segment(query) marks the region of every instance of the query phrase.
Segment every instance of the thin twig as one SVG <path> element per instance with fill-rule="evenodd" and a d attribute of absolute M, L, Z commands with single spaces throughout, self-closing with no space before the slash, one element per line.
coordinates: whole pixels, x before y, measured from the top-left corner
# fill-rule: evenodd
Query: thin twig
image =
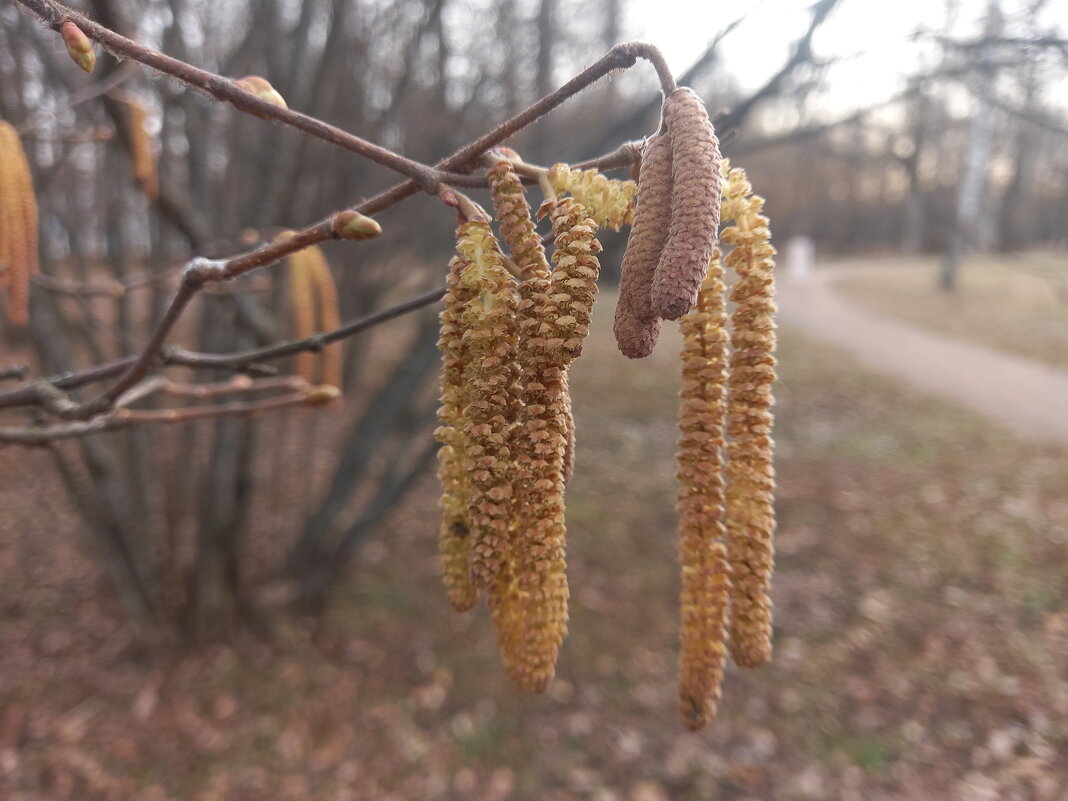
<path fill-rule="evenodd" d="M 413 179 L 424 191 L 433 194 L 439 181 L 436 170 L 314 118 L 293 110 L 275 105 L 240 87 L 235 81 L 198 68 L 137 43 L 52 0 L 17 0 L 57 31 L 65 21 L 73 21 L 86 36 L 114 54 L 136 61 L 200 90 L 217 100 L 229 102 L 240 110 L 284 123 L 357 154 Z"/>
<path fill-rule="evenodd" d="M 25 380 L 29 374 L 28 368 L 24 365 L 14 364 L 0 370 L 0 380 Z"/>
<path fill-rule="evenodd" d="M 315 334 L 303 339 L 286 341 L 258 348 L 222 354 L 194 352 L 178 346 L 165 346 L 159 353 L 159 365 L 165 367 L 173 366 L 233 370 L 252 375 L 265 376 L 277 374 L 277 369 L 262 363 L 304 351 L 317 352 L 327 345 L 342 340 L 383 323 L 439 301 L 445 294 L 445 288 L 438 288 L 415 296 L 395 305 L 347 322 L 335 329 Z M 61 390 L 70 390 L 118 376 L 129 369 L 137 359 L 135 355 L 85 369 L 56 375 L 0 395 L 0 409 L 42 404 L 41 387 L 46 386 Z"/>
<path fill-rule="evenodd" d="M 257 348 L 225 354 L 215 354 L 199 353 L 173 347 L 164 350 L 168 357 L 178 358 L 184 365 L 214 368 L 239 369 L 255 363 L 269 361 L 304 351 L 318 352 L 327 345 L 344 339 L 383 323 L 439 301 L 445 294 L 445 288 L 438 288 L 413 297 L 405 301 L 349 322 L 328 332 L 321 332 L 303 339 L 287 341 Z"/>
<path fill-rule="evenodd" d="M 309 386 L 305 389 L 282 396 L 252 401 L 242 401 L 174 409 L 138 410 L 119 408 L 91 420 L 24 428 L 0 427 L 0 445 L 45 446 L 60 440 L 87 436 L 92 434 L 145 424 L 174 424 L 210 418 L 215 419 L 227 417 L 250 416 L 296 406 L 315 406 L 330 402 L 339 395 L 335 387 Z"/>

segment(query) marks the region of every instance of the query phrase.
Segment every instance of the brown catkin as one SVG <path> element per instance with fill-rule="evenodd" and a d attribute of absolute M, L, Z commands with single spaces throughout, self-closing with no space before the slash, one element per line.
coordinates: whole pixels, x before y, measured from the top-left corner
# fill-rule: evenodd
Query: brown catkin
<path fill-rule="evenodd" d="M 158 196 L 158 181 L 157 164 L 151 137 L 146 126 L 148 114 L 144 105 L 138 100 L 132 98 L 127 101 L 129 116 L 130 149 L 134 176 L 146 197 L 154 201 Z"/>
<path fill-rule="evenodd" d="M 548 273 L 548 264 L 543 246 L 535 228 L 522 184 L 511 163 L 507 161 L 500 161 L 487 172 L 492 196 L 502 236 L 510 251 L 514 262 L 525 273 L 540 270 Z"/>
<path fill-rule="evenodd" d="M 4 219 L 3 232 L 0 236 L 0 259 L 5 265 L 6 302 L 9 320 L 12 326 L 24 327 L 29 321 L 29 293 L 30 279 L 37 269 L 38 225 L 37 205 L 29 165 L 16 130 L 9 123 L 0 121 L 0 216 Z"/>
<path fill-rule="evenodd" d="M 736 222 L 722 232 L 723 243 L 734 247 L 725 260 L 738 276 L 729 297 L 737 306 L 731 318 L 731 347 L 727 427 L 730 443 L 727 448 L 726 485 L 728 546 L 732 583 L 730 633 L 732 657 L 742 667 L 757 667 L 770 659 L 772 623 L 770 589 L 773 566 L 773 536 L 775 525 L 771 386 L 775 378 L 775 356 L 773 255 L 767 218 L 760 214 L 764 200 L 753 194 L 743 169 L 729 170 L 723 205 L 723 216 Z"/>
<path fill-rule="evenodd" d="M 475 294 L 461 285 L 461 274 L 469 263 L 455 256 L 451 262 L 440 320 L 439 349 L 442 355 L 441 396 L 438 417 L 441 424 L 435 431 L 435 436 L 441 446 L 437 454 L 439 463 L 438 475 L 442 490 L 441 504 L 443 516 L 438 540 L 443 570 L 443 580 L 449 601 L 456 610 L 462 612 L 473 608 L 478 602 L 479 595 L 470 578 L 471 526 L 468 502 L 471 492 L 468 474 L 469 469 L 464 390 L 468 356 L 463 340 L 463 314 Z"/>
<path fill-rule="evenodd" d="M 466 222 L 458 230 L 457 254 L 469 264 L 460 275 L 461 286 L 474 294 L 461 316 L 464 325 L 463 342 L 469 358 L 464 372 L 469 463 L 472 550 L 471 573 L 473 584 L 480 589 L 493 586 L 508 557 L 510 544 L 510 525 L 513 502 L 513 471 L 509 441 L 515 410 L 516 295 L 513 282 L 503 263 L 503 256 L 488 224 L 483 222 Z"/>
<path fill-rule="evenodd" d="M 724 487 L 722 473 L 722 455 L 726 405 L 727 339 L 723 273 L 719 250 L 715 250 L 698 298 L 697 307 L 681 319 L 683 384 L 680 404 L 678 463 L 679 558 L 681 569 L 679 691 L 680 712 L 686 725 L 694 731 L 706 725 L 715 715 L 723 674 L 730 584 L 724 523 Z"/>
<path fill-rule="evenodd" d="M 718 142 L 703 103 L 692 89 L 680 86 L 665 100 L 664 118 L 671 141 L 673 184 L 669 233 L 653 278 L 652 293 L 652 310 L 663 319 L 678 319 L 693 307 L 713 250 L 717 243 L 720 211 L 720 158 Z"/>
<path fill-rule="evenodd" d="M 650 138 L 644 149 L 638 183 L 637 205 L 623 260 L 619 293 L 614 322 L 614 334 L 620 351 L 629 358 L 643 358 L 651 353 L 659 337 L 660 321 L 652 306 L 651 295 L 654 275 L 667 238 L 671 212 L 672 180 L 671 166 L 672 154 L 670 138 L 665 134 Z"/>

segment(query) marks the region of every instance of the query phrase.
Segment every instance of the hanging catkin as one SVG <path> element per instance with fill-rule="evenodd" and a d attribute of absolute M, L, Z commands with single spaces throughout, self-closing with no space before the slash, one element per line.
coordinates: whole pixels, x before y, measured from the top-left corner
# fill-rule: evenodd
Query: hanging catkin
<path fill-rule="evenodd" d="M 336 329 L 340 323 L 336 284 L 322 250 L 317 245 L 294 252 L 288 259 L 289 297 L 294 323 L 294 336 L 299 339 L 307 338 L 318 331 Z M 340 388 L 342 383 L 342 353 L 340 341 L 324 346 L 319 355 L 309 351 L 300 351 L 296 357 L 296 373 L 309 382 L 327 384 Z M 320 370 L 315 369 L 318 361 Z"/>
<path fill-rule="evenodd" d="M 9 123 L 0 120 L 0 217 L 4 218 L 0 235 L 0 262 L 4 263 L 7 313 L 11 326 L 24 327 L 29 322 L 29 291 L 30 279 L 37 270 L 38 220 L 37 206 L 30 169 L 17 132 Z"/>
<path fill-rule="evenodd" d="M 566 575 L 564 502 L 564 461 L 568 435 L 567 365 L 579 354 L 588 329 L 599 269 L 596 255 L 600 249 L 595 236 L 596 224 L 579 203 L 569 198 L 558 203 L 552 213 L 556 249 L 553 257 L 556 267 L 551 279 L 540 271 L 521 284 L 519 362 L 521 366 L 522 408 L 514 435 L 517 451 L 516 527 L 509 570 L 515 574 L 491 599 L 505 666 L 518 686 L 529 691 L 542 692 L 554 675 L 557 656 L 567 628 L 569 592 Z"/>
<path fill-rule="evenodd" d="M 510 251 L 514 262 L 525 273 L 541 270 L 547 274 L 548 266 L 544 248 L 535 228 L 522 184 L 511 163 L 507 161 L 500 161 L 487 172 L 494 205 L 502 236 Z"/>
<path fill-rule="evenodd" d="M 311 278 L 318 314 L 318 330 L 323 331 L 330 331 L 340 327 L 340 313 L 337 287 L 331 270 L 321 249 L 317 247 L 307 249 L 313 261 Z M 334 342 L 323 347 L 320 352 L 321 365 L 319 383 L 341 389 L 343 381 L 342 342 Z"/>
<path fill-rule="evenodd" d="M 552 676 L 557 652 L 566 626 L 566 580 L 563 576 L 564 515 L 562 466 L 565 443 L 564 421 L 560 411 L 560 388 L 563 371 L 560 347 L 551 348 L 552 320 L 560 314 L 553 300 L 552 280 L 546 270 L 539 269 L 519 284 L 517 359 L 522 402 L 511 440 L 515 467 L 514 482 L 515 490 L 513 548 L 507 568 L 491 592 L 490 603 L 502 658 L 512 680 L 525 691 L 542 692 Z M 559 580 L 564 579 L 562 604 Z"/>
<path fill-rule="evenodd" d="M 609 179 L 595 169 L 577 170 L 559 162 L 549 169 L 549 182 L 558 194 L 571 194 L 576 201 L 583 205 L 598 227 L 607 227 L 617 231 L 624 225 L 632 224 L 637 186 L 634 181 L 624 181 Z"/>
<path fill-rule="evenodd" d="M 126 101 L 129 112 L 129 121 L 130 149 L 134 176 L 146 197 L 154 201 L 158 196 L 158 181 L 157 164 L 151 137 L 147 129 L 147 110 L 141 101 L 132 97 Z"/>
<path fill-rule="evenodd" d="M 659 337 L 660 319 L 653 310 L 651 297 L 654 274 L 667 238 L 671 212 L 672 179 L 671 164 L 672 155 L 670 138 L 665 134 L 652 137 L 644 148 L 638 183 L 637 205 L 623 261 L 619 293 L 614 322 L 614 333 L 619 350 L 629 358 L 643 358 L 651 353 Z"/>
<path fill-rule="evenodd" d="M 466 222 L 458 230 L 457 252 L 468 264 L 461 275 L 461 286 L 474 294 L 463 313 L 464 332 L 463 339 L 468 358 L 465 374 L 469 447 L 471 491 L 470 497 L 472 549 L 471 574 L 475 586 L 481 589 L 492 586 L 508 556 L 509 532 L 513 495 L 512 461 L 509 445 L 510 430 L 515 412 L 514 364 L 516 339 L 516 297 L 513 283 L 503 264 L 503 257 L 488 224 L 483 222 Z"/>
<path fill-rule="evenodd" d="M 575 459 L 576 439 L 575 423 L 569 381 L 566 372 L 563 378 L 562 387 L 564 400 L 562 404 L 564 419 L 565 443 L 563 457 L 563 479 L 565 484 L 569 483 L 573 475 Z"/>
<path fill-rule="evenodd" d="M 440 320 L 439 349 L 442 353 L 441 396 L 438 418 L 441 424 L 435 431 L 435 436 L 441 446 L 437 454 L 439 463 L 438 475 L 442 489 L 441 505 L 443 514 L 438 543 L 443 567 L 443 579 L 449 601 L 458 612 L 466 611 L 477 604 L 479 595 L 470 578 L 471 524 L 468 506 L 471 490 L 468 474 L 469 466 L 464 387 L 468 356 L 463 340 L 463 314 L 475 294 L 461 285 L 461 274 L 469 263 L 455 256 L 451 262 Z"/>
<path fill-rule="evenodd" d="M 509 536 L 512 545 L 489 592 L 488 601 L 502 659 L 510 678 L 522 689 L 535 692 L 544 689 L 543 671 L 538 668 L 527 647 L 531 606 L 530 578 L 520 584 L 522 542 L 542 520 L 554 520 L 558 509 L 562 515 L 562 497 L 556 498 L 536 484 L 547 471 L 552 472 L 554 422 L 547 392 L 552 362 L 538 328 L 556 312 L 550 301 L 551 279 L 544 249 L 535 229 L 521 183 L 510 162 L 500 161 L 487 172 L 501 232 L 517 266 L 526 277 L 517 286 L 516 329 L 516 421 L 510 432 L 509 446 L 513 462 L 513 503 Z"/>
<path fill-rule="evenodd" d="M 720 158 L 718 142 L 702 101 L 690 88 L 680 86 L 665 100 L 664 118 L 671 141 L 673 182 L 669 233 L 654 276 L 652 288 L 652 308 L 657 315 L 665 319 L 678 319 L 693 307 L 713 250 L 717 243 L 720 209 Z"/>
<path fill-rule="evenodd" d="M 727 367 L 727 340 L 723 272 L 719 251 L 715 250 L 700 292 L 696 308 L 681 319 L 683 380 L 679 421 L 678 471 L 679 557 L 681 568 L 679 693 L 680 712 L 688 728 L 695 730 L 705 726 L 715 715 L 723 674 L 730 583 L 724 523 L 724 487 L 722 473 L 723 435 L 726 411 L 725 382 Z"/>
<path fill-rule="evenodd" d="M 761 214 L 764 199 L 754 195 L 743 169 L 729 170 L 723 205 L 723 216 L 736 222 L 723 231 L 722 242 L 734 247 L 725 260 L 738 276 L 729 298 L 738 305 L 731 318 L 731 353 L 728 387 L 728 454 L 726 474 L 728 546 L 732 582 L 730 632 L 731 654 L 738 665 L 752 668 L 767 662 L 771 654 L 771 620 L 770 581 L 773 568 L 774 494 L 771 385 L 775 378 L 775 359 L 773 254 L 767 218 Z"/>

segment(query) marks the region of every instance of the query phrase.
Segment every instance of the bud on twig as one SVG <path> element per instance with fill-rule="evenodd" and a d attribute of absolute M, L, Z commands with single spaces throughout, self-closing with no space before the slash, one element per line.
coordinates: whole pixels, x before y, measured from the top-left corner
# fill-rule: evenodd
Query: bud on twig
<path fill-rule="evenodd" d="M 306 395 L 305 400 L 308 405 L 325 405 L 333 402 L 337 400 L 341 397 L 341 392 L 338 387 L 330 385 L 319 385 L 311 388 Z"/>
<path fill-rule="evenodd" d="M 236 85 L 245 91 L 250 93 L 271 104 L 283 108 L 288 108 L 286 101 L 268 81 L 262 77 L 252 75 L 235 81 Z M 249 113 L 266 120 L 272 119 L 267 115 L 251 109 L 246 109 Z"/>
<path fill-rule="evenodd" d="M 376 220 L 354 211 L 344 211 L 335 215 L 332 222 L 334 234 L 339 238 L 352 241 L 362 241 L 377 237 L 382 233 L 381 227 Z"/>
<path fill-rule="evenodd" d="M 67 21 L 60 27 L 60 34 L 72 59 L 87 73 L 92 73 L 95 67 L 96 59 L 91 42 L 82 30 L 73 21 Z"/>

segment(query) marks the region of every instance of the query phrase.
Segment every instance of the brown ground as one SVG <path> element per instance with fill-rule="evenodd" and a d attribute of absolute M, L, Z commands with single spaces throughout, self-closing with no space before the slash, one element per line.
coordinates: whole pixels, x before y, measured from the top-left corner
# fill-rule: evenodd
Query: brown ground
<path fill-rule="evenodd" d="M 631 363 L 614 354 L 608 334 L 612 304 L 601 302 L 596 336 L 573 373 L 579 436 L 578 468 L 568 498 L 573 619 L 556 680 L 544 697 L 525 697 L 509 686 L 497 661 L 486 612 L 457 616 L 446 605 L 437 577 L 435 487 L 429 479 L 360 556 L 319 632 L 301 621 L 285 627 L 275 643 L 242 642 L 189 654 L 148 654 L 130 639 L 93 566 L 80 554 L 76 528 L 42 453 L 0 452 L 0 798 L 37 799 L 600 799 L 1064 799 L 1068 786 L 1068 452 L 1022 443 L 985 421 L 860 371 L 838 352 L 784 331 L 779 410 L 780 531 L 775 660 L 761 671 L 728 673 L 720 719 L 700 735 L 685 732 L 674 709 L 676 582 L 672 507 L 676 342 L 669 336 L 649 363 Z"/>

